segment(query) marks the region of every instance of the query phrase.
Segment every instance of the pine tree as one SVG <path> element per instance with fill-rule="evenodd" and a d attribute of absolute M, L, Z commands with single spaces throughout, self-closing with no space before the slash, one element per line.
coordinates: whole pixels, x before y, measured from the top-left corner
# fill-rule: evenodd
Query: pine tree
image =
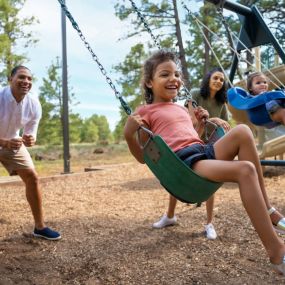
<path fill-rule="evenodd" d="M 24 53 L 15 52 L 18 45 L 21 41 L 21 47 L 27 48 L 36 43 L 37 41 L 34 37 L 32 32 L 27 32 L 24 30 L 38 22 L 35 17 L 20 18 L 19 13 L 25 4 L 26 0 L 0 0 L 0 63 L 1 61 L 0 69 L 0 84 L 6 83 L 11 70 L 16 65 L 23 64 L 27 59 Z"/>

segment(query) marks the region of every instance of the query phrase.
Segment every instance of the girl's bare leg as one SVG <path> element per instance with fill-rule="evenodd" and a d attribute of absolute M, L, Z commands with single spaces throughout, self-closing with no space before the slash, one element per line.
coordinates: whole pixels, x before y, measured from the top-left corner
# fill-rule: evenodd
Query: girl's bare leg
<path fill-rule="evenodd" d="M 194 170 L 202 176 L 214 181 L 223 182 L 235 182 L 239 184 L 240 193 L 243 204 L 270 258 L 273 263 L 280 264 L 285 253 L 285 245 L 277 235 L 273 229 L 267 210 L 270 206 L 265 190 L 264 183 L 258 156 L 252 134 L 249 128 L 244 125 L 239 125 L 214 144 L 216 160 L 203 160 L 195 163 Z M 237 154 L 239 161 L 232 161 Z"/>
<path fill-rule="evenodd" d="M 169 218 L 173 218 L 174 216 L 176 206 L 177 202 L 177 200 L 174 196 L 170 195 L 169 198 L 169 203 L 168 207 L 167 216 Z"/>
<path fill-rule="evenodd" d="M 237 155 L 239 160 L 241 161 L 245 160 L 253 163 L 256 169 L 259 183 L 262 193 L 267 209 L 270 209 L 272 207 L 269 201 L 265 187 L 263 176 L 263 173 L 252 133 L 249 127 L 245 125 L 239 125 L 233 129 L 222 138 L 214 144 L 216 158 L 222 160 L 232 160 Z M 269 216 L 275 225 L 282 217 L 281 213 L 276 212 Z"/>
<path fill-rule="evenodd" d="M 260 187 L 255 167 L 251 162 L 243 161 L 232 161 L 210 160 L 203 160 L 198 162 L 194 165 L 194 169 L 198 174 L 211 180 L 222 182 L 222 181 L 237 182 L 239 186 L 241 198 L 245 209 L 265 248 L 272 263 L 276 264 L 280 264 L 285 253 L 285 245 L 275 232 L 268 214 L 266 205 Z"/>

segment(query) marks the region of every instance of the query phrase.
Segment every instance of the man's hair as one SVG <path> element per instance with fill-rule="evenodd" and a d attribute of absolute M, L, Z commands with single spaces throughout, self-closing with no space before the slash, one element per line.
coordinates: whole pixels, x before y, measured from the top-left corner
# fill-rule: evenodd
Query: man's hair
<path fill-rule="evenodd" d="M 15 66 L 12 70 L 10 74 L 10 77 L 12 77 L 16 74 L 18 70 L 22 69 L 26 69 L 30 71 L 30 69 L 25 66 L 21 65 L 17 65 L 19 66 Z"/>

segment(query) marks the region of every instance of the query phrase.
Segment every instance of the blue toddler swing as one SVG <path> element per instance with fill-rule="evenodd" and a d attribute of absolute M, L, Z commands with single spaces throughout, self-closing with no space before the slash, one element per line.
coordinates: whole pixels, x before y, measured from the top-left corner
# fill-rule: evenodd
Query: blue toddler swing
<path fill-rule="evenodd" d="M 251 122 L 255 125 L 259 126 L 263 126 L 267 128 L 272 128 L 280 124 L 271 120 L 271 119 L 266 108 L 266 103 L 273 100 L 285 100 L 285 93 L 282 91 L 275 91 L 265 92 L 259 95 L 255 96 L 250 95 L 247 91 L 239 87 L 233 87 L 235 88 L 230 88 L 227 92 L 229 104 L 235 108 L 239 110 L 245 110 L 247 113 Z"/>

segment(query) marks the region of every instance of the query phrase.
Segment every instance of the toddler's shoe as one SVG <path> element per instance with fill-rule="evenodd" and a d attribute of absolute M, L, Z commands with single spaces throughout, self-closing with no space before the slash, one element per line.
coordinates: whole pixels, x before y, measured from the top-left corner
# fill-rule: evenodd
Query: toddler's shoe
<path fill-rule="evenodd" d="M 212 223 L 208 223 L 210 224 L 205 225 L 205 232 L 207 239 L 211 240 L 215 240 L 217 238 L 217 234 L 214 227 Z"/>
<path fill-rule="evenodd" d="M 175 225 L 177 221 L 177 219 L 175 215 L 174 214 L 173 218 L 168 218 L 166 214 L 164 214 L 161 219 L 157 222 L 155 222 L 152 226 L 153 228 L 157 228 L 158 229 L 163 228 L 167 226 Z"/>

